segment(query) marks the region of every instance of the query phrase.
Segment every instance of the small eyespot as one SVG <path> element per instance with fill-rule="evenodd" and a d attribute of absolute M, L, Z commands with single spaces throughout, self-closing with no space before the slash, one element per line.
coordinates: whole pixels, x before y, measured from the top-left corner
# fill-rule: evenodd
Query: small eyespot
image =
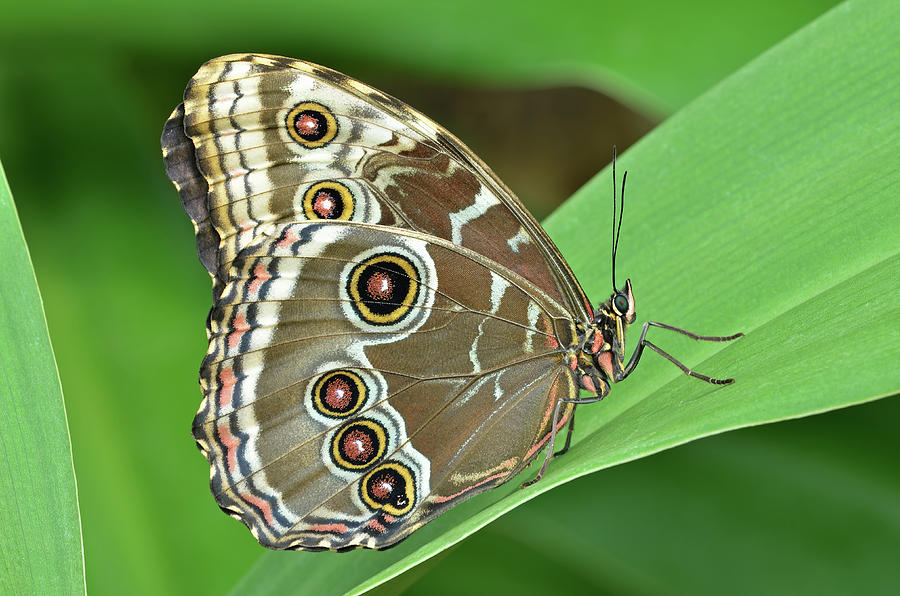
<path fill-rule="evenodd" d="M 325 219 L 348 220 L 352 217 L 354 209 L 354 202 L 352 194 L 346 186 L 334 181 L 325 181 L 314 184 L 304 193 L 303 202 L 304 213 L 308 219 Z"/>
<path fill-rule="evenodd" d="M 620 293 L 615 296 L 612 302 L 613 307 L 620 316 L 624 316 L 628 312 L 629 308 L 629 301 L 627 296 Z"/>
<path fill-rule="evenodd" d="M 294 107 L 288 114 L 286 120 L 288 131 L 291 137 L 305 147 L 310 148 L 322 147 L 335 138 L 338 131 L 338 123 L 331 111 L 323 105 L 315 102 L 303 102 Z"/>
<path fill-rule="evenodd" d="M 336 433 L 332 441 L 332 458 L 335 464 L 346 470 L 362 470 L 382 457 L 385 451 L 387 443 L 387 429 L 382 425 L 374 420 L 362 418 L 353 421 L 344 426 Z"/>
<path fill-rule="evenodd" d="M 312 392 L 312 403 L 316 411 L 325 416 L 332 418 L 345 418 L 356 412 L 366 400 L 367 390 L 366 384 L 359 375 L 350 370 L 335 370 L 322 375 L 314 384 Z"/>
<path fill-rule="evenodd" d="M 362 480 L 360 484 L 360 495 L 364 503 L 373 510 L 380 509 L 391 516 L 401 516 L 411 511 L 415 503 L 415 483 L 412 471 L 407 466 L 395 461 L 388 461 L 369 472 Z"/>

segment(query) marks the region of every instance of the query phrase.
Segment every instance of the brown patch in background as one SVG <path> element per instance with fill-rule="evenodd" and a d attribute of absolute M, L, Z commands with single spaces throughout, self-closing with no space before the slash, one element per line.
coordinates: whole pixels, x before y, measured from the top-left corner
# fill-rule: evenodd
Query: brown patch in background
<path fill-rule="evenodd" d="M 438 122 L 459 138 L 496 172 L 540 221 L 611 161 L 613 144 L 622 152 L 654 127 L 656 122 L 599 92 L 581 87 L 565 87 L 538 89 L 492 89 L 454 86 L 434 83 L 392 80 L 388 77 L 378 77 L 378 87 L 401 99 Z"/>

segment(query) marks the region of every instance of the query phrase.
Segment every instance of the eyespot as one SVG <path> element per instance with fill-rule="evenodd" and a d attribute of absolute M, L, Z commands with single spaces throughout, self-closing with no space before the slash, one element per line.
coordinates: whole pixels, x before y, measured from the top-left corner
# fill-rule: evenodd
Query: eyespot
<path fill-rule="evenodd" d="M 356 412 L 366 400 L 367 392 L 366 384 L 360 376 L 349 370 L 336 370 L 325 374 L 315 382 L 312 391 L 312 403 L 316 411 L 323 415 L 333 418 L 345 418 Z"/>
<path fill-rule="evenodd" d="M 415 487 L 412 472 L 407 466 L 395 461 L 388 461 L 369 472 L 362 480 L 360 486 L 360 494 L 364 503 L 372 509 L 381 509 L 389 515 L 398 516 L 408 513 L 413 507 L 415 500 Z"/>
<path fill-rule="evenodd" d="M 354 201 L 353 196 L 349 189 L 344 185 L 334 181 L 326 181 L 313 184 L 303 195 L 303 210 L 308 219 L 350 220 L 354 210 Z"/>
<path fill-rule="evenodd" d="M 627 296 L 623 294 L 619 293 L 613 299 L 612 304 L 618 315 L 623 316 L 628 312 L 629 308 L 629 301 Z"/>
<path fill-rule="evenodd" d="M 347 424 L 335 433 L 332 443 L 331 456 L 335 464 L 346 470 L 360 470 L 364 469 L 382 457 L 385 451 L 387 443 L 386 428 L 374 420 L 368 419 L 357 419 Z"/>
<path fill-rule="evenodd" d="M 362 319 L 371 325 L 390 325 L 398 322 L 409 313 L 418 296 L 419 288 L 418 276 L 414 265 L 407 257 L 394 253 L 381 253 L 367 259 L 354 267 L 347 280 L 347 292 L 352 301 L 353 308 Z"/>
<path fill-rule="evenodd" d="M 286 123 L 290 136 L 306 148 L 317 148 L 323 146 L 335 138 L 338 131 L 338 123 L 331 111 L 323 105 L 315 102 L 302 102 L 295 107 L 287 114 Z"/>

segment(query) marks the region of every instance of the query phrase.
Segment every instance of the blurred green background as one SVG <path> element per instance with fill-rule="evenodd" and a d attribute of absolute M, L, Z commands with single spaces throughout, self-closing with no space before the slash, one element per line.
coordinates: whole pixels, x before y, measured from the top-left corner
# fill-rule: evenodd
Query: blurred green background
<path fill-rule="evenodd" d="M 221 514 L 208 491 L 207 464 L 195 448 L 188 429 L 200 400 L 196 371 L 206 347 L 204 323 L 209 304 L 209 280 L 197 261 L 191 227 L 163 170 L 158 141 L 163 123 L 197 66 L 214 55 L 258 50 L 306 59 L 343 71 L 410 103 L 448 127 L 490 164 L 540 218 L 607 164 L 612 143 L 625 148 L 705 90 L 836 4 L 832 1 L 764 2 L 735 6 L 713 1 L 624 3 L 565 0 L 547 5 L 474 2 L 241 3 L 230 1 L 189 5 L 167 1 L 139 8 L 114 2 L 6 6 L 0 25 L 0 151 L 39 280 L 66 401 L 79 492 L 88 588 L 95 594 L 222 593 L 235 586 L 263 552 L 244 527 Z M 577 480 L 520 507 L 440 558 L 380 589 L 418 594 L 507 591 L 538 594 L 564 589 L 587 593 L 716 593 L 731 582 L 781 593 L 877 592 L 898 584 L 878 573 L 900 553 L 900 484 L 896 469 L 898 404 L 896 398 L 798 421 L 730 433 Z M 536 111 L 555 114 L 554 134 L 537 144 L 529 141 L 528 117 Z"/>

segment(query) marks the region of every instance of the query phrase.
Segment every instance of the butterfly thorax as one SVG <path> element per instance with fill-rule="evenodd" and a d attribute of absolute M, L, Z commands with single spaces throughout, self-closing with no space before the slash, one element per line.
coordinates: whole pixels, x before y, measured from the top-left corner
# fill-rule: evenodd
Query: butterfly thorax
<path fill-rule="evenodd" d="M 625 341 L 627 327 L 636 319 L 634 301 L 630 281 L 627 279 L 624 290 L 616 290 L 607 301 L 598 305 L 591 324 L 585 331 L 580 349 L 572 358 L 570 364 L 577 378 L 581 388 L 600 396 L 606 396 L 610 390 L 610 384 L 622 380 L 624 371 Z"/>

